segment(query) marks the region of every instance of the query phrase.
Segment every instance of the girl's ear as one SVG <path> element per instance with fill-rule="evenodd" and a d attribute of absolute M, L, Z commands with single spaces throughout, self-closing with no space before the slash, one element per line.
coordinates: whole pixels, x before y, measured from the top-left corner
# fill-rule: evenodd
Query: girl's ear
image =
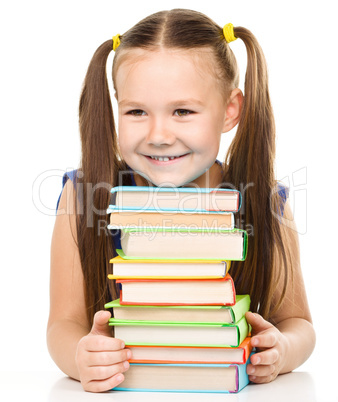
<path fill-rule="evenodd" d="M 224 122 L 223 131 L 221 132 L 227 132 L 231 130 L 238 122 L 239 121 L 242 109 L 243 101 L 243 95 L 242 91 L 238 88 L 235 88 L 231 93 L 227 103 L 226 110 L 226 117 Z"/>

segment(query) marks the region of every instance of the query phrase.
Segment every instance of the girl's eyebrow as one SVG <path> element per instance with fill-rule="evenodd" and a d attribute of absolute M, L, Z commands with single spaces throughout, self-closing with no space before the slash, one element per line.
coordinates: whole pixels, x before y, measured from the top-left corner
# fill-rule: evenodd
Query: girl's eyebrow
<path fill-rule="evenodd" d="M 126 99 L 124 99 L 118 102 L 119 107 L 120 106 L 138 107 L 140 107 L 144 106 L 143 103 L 141 103 L 133 101 Z"/>
<path fill-rule="evenodd" d="M 176 100 L 169 103 L 168 105 L 172 107 L 182 106 L 187 105 L 196 104 L 200 105 L 204 105 L 204 101 L 194 98 L 188 98 L 186 99 Z M 118 102 L 119 106 L 137 107 L 141 108 L 146 106 L 142 102 L 138 102 L 126 99 L 124 99 Z"/>
<path fill-rule="evenodd" d="M 170 105 L 173 106 L 181 106 L 194 104 L 203 105 L 204 103 L 203 101 L 195 98 L 189 98 L 187 99 L 183 99 L 171 102 Z"/>

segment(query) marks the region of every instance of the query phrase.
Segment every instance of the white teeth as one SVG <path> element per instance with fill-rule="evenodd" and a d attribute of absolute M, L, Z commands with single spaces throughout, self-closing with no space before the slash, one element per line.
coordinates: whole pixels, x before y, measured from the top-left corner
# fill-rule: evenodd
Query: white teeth
<path fill-rule="evenodd" d="M 159 157 L 151 156 L 151 158 L 155 160 L 167 162 L 167 161 L 172 160 L 176 158 L 179 158 L 177 157 Z"/>

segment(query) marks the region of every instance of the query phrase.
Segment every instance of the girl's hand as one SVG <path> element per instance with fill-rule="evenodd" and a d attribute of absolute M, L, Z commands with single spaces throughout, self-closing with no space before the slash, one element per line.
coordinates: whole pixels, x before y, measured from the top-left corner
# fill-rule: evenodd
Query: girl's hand
<path fill-rule="evenodd" d="M 81 383 L 85 391 L 94 392 L 103 392 L 114 388 L 124 380 L 123 373 L 129 368 L 129 364 L 127 360 L 131 358 L 131 351 L 125 348 L 124 341 L 111 337 L 111 331 L 108 325 L 108 321 L 111 315 L 108 311 L 100 311 L 95 314 L 92 328 L 89 334 L 80 340 L 77 347 L 76 358 L 76 362 L 78 369 Z"/>
<path fill-rule="evenodd" d="M 281 333 L 274 325 L 263 319 L 263 317 L 256 313 L 247 312 L 246 315 L 247 322 L 252 326 L 252 336 L 251 345 L 259 351 L 251 357 L 251 364 L 248 364 L 247 371 L 250 381 L 257 383 L 266 383 L 275 379 L 282 369 L 285 363 L 286 351 L 288 342 L 286 336 Z"/>

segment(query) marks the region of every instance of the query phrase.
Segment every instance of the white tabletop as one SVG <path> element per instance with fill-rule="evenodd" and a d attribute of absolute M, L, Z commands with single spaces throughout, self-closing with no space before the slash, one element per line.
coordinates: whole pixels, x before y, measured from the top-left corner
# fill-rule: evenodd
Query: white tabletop
<path fill-rule="evenodd" d="M 306 372 L 295 372 L 279 376 L 276 380 L 268 384 L 250 384 L 237 394 L 226 394 L 173 393 L 145 392 L 128 392 L 116 391 L 99 394 L 95 394 L 84 392 L 80 383 L 69 378 L 57 371 L 53 372 L 0 372 L 0 401 L 15 401 L 34 400 L 34 402 L 83 402 L 96 401 L 140 402 L 145 401 L 149 402 L 170 401 L 189 401 L 193 402 L 206 401 L 211 402 L 215 401 L 266 402 L 330 402 L 338 401 L 338 396 L 332 383 L 331 388 L 325 387 L 321 383 L 324 377 Z"/>

